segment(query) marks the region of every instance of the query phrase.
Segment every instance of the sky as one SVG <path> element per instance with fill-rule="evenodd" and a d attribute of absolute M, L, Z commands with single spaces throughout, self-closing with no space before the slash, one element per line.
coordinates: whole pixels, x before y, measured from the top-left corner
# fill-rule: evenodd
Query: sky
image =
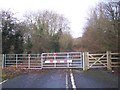
<path fill-rule="evenodd" d="M 83 29 L 87 21 L 88 16 L 89 18 L 89 13 L 88 15 L 90 8 L 91 8 L 95 7 L 100 0 L 0 0 L 0 9 L 11 9 L 9 10 L 15 12 L 18 18 L 21 18 L 24 13 L 26 12 L 33 11 L 44 10 L 48 10 L 53 11 L 59 14 L 61 14 L 66 18 L 69 20 L 70 24 L 70 31 L 72 35 L 74 38 L 81 37 L 83 32 Z"/>

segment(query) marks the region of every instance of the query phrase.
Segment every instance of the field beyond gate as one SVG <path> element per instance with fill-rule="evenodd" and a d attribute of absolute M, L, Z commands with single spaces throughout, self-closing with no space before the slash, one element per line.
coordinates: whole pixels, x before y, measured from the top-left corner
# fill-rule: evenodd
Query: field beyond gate
<path fill-rule="evenodd" d="M 105 52 L 107 53 L 92 54 L 88 52 L 67 52 L 51 53 L 34 54 L 3 54 L 2 67 L 2 68 L 11 66 L 30 69 L 34 69 L 51 68 L 83 68 L 81 69 L 86 70 L 92 68 L 107 68 L 108 70 L 112 70 L 114 68 L 119 68 L 120 66 L 120 53 L 113 53 L 109 51 Z"/>

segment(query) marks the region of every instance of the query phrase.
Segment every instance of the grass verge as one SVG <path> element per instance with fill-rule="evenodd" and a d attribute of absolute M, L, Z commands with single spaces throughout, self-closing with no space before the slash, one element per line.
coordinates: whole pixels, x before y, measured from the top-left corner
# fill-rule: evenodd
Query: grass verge
<path fill-rule="evenodd" d="M 17 68 L 13 66 L 9 67 L 6 67 L 2 69 L 2 75 L 1 73 L 0 78 L 2 78 L 2 81 L 9 79 L 15 78 L 16 77 L 20 75 L 27 74 L 36 74 L 34 73 L 41 74 L 45 74 L 49 72 L 51 70 L 48 70 L 44 69 L 46 70 L 36 69 L 37 70 L 33 69 L 26 69 L 28 68 L 25 69 L 21 68 Z"/>

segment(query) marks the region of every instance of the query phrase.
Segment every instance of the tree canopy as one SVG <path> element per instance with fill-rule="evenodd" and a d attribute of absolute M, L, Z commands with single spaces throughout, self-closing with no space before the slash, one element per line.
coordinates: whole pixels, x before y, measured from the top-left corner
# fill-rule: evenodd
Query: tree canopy
<path fill-rule="evenodd" d="M 117 3 L 113 5 L 112 1 L 111 3 L 99 3 L 99 5 L 95 8 L 90 10 L 90 14 L 86 25 L 84 28 L 84 32 L 82 38 L 80 38 L 81 40 L 79 48 L 83 48 L 81 50 L 93 52 L 103 52 L 108 50 L 113 51 L 118 51 L 118 39 L 119 41 L 118 35 L 119 37 L 118 33 L 120 20 L 119 16 L 120 17 L 119 11 L 120 7 Z"/>
<path fill-rule="evenodd" d="M 63 35 L 64 37 L 64 34 L 66 31 L 69 32 L 69 22 L 65 17 L 54 12 L 45 10 L 46 11 L 42 11 L 26 13 L 24 16 L 24 21 L 18 21 L 20 20 L 14 17 L 15 14 L 10 11 L 6 11 L 2 10 L 1 12 L 2 24 L 2 53 L 34 53 L 51 52 L 60 52 L 61 48 L 63 48 L 61 45 L 62 42 L 60 40 Z M 72 37 L 69 33 L 68 39 L 70 36 Z"/>
<path fill-rule="evenodd" d="M 108 50 L 113 51 L 118 51 L 118 44 L 120 40 L 119 36 L 120 20 L 120 4 L 111 2 L 109 3 L 103 3 L 103 2 L 98 4 L 95 8 L 92 8 L 89 12 L 89 17 L 88 17 L 86 25 L 84 27 L 84 31 L 82 37 L 75 38 L 74 39 L 70 33 L 70 24 L 67 18 L 66 18 L 62 15 L 58 14 L 55 12 L 46 10 L 42 11 L 25 13 L 24 18 L 24 20 L 22 21 L 15 17 L 15 13 L 11 12 L 12 11 L 1 10 L 0 17 L 1 21 L 0 22 L 0 26 L 2 34 L 2 52 L 3 54 L 12 53 L 34 53 L 51 52 L 70 51 L 81 51 L 100 52 L 104 52 Z"/>

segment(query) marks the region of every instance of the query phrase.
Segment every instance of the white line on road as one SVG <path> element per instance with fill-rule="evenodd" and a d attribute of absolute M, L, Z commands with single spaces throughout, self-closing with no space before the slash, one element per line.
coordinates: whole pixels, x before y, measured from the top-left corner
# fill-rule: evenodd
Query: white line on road
<path fill-rule="evenodd" d="M 70 70 L 70 74 L 71 78 L 72 88 L 76 90 L 76 87 L 73 75 L 71 68 Z"/>
<path fill-rule="evenodd" d="M 66 72 L 66 89 L 68 89 L 68 76 Z"/>
<path fill-rule="evenodd" d="M 0 82 L 0 84 L 2 84 L 8 80 L 9 79 L 5 80 L 2 82 Z"/>

